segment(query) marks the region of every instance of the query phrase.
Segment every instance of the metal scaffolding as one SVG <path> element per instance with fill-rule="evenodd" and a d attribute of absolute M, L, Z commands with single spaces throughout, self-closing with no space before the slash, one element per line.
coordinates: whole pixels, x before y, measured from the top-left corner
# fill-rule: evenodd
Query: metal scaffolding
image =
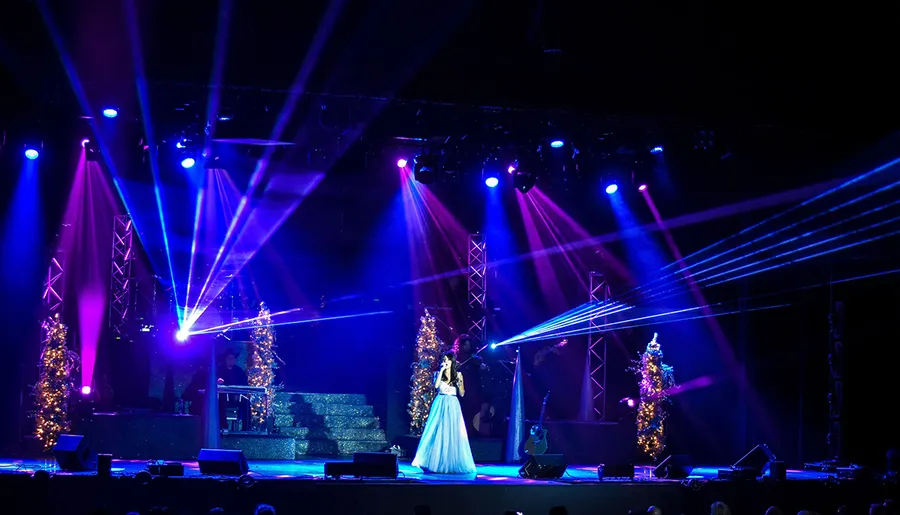
<path fill-rule="evenodd" d="M 468 240 L 468 281 L 467 285 L 468 295 L 468 302 L 470 313 L 470 321 L 468 333 L 477 344 L 484 344 L 487 339 L 486 314 L 486 238 L 481 234 L 470 234 Z"/>
<path fill-rule="evenodd" d="M 593 409 L 596 414 L 595 421 L 604 421 L 606 416 L 607 368 L 607 330 L 605 326 L 607 319 L 606 315 L 600 314 L 590 318 L 588 322 L 588 355 L 591 383 L 593 387 Z M 607 303 L 611 298 L 609 283 L 602 272 L 590 272 L 590 280 L 589 301 L 593 308 Z"/>
<path fill-rule="evenodd" d="M 112 257 L 110 289 L 110 310 L 109 323 L 111 328 L 116 336 L 123 335 L 126 329 L 126 325 L 130 320 L 132 315 L 131 310 L 133 289 L 132 266 L 134 257 L 133 234 L 133 224 L 129 215 L 115 215 L 113 222 L 113 234 Z"/>
<path fill-rule="evenodd" d="M 65 288 L 65 255 L 61 250 L 57 250 L 51 258 L 48 267 L 43 283 L 42 303 L 45 317 L 53 317 L 56 313 L 63 314 Z"/>
<path fill-rule="evenodd" d="M 829 371 L 828 414 L 828 430 L 827 437 L 828 459 L 839 462 L 842 458 L 842 431 L 844 356 L 843 344 L 844 324 L 845 317 L 843 302 L 831 300 L 832 310 L 829 316 L 829 323 L 830 335 L 828 361 Z"/>

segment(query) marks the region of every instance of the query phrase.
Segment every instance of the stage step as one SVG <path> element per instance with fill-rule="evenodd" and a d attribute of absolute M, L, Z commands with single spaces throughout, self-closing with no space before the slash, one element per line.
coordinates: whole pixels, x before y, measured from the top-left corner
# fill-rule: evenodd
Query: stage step
<path fill-rule="evenodd" d="M 304 415 L 302 416 L 293 417 L 295 427 L 317 427 L 333 429 L 340 428 L 374 429 L 380 427 L 380 422 L 378 417 L 368 416 L 350 416 L 328 415 Z"/>
<path fill-rule="evenodd" d="M 341 416 L 364 417 L 373 417 L 374 413 L 373 406 L 369 405 L 337 404 L 316 403 L 314 404 L 293 404 L 293 413 L 300 416 L 307 415 L 321 415 L 325 416 L 330 415 Z"/>
<path fill-rule="evenodd" d="M 260 435 L 238 434 L 224 434 L 221 438 L 221 449 L 242 450 L 247 460 L 294 460 L 296 456 L 296 448 L 295 437 L 288 435 Z"/>
<path fill-rule="evenodd" d="M 298 459 L 306 455 L 323 456 L 331 456 L 335 455 L 346 456 L 352 455 L 357 452 L 380 452 L 388 446 L 387 442 L 369 441 L 341 440 L 326 440 L 322 439 L 314 440 L 305 440 L 297 439 L 295 446 L 296 455 Z"/>
<path fill-rule="evenodd" d="M 289 404 L 289 403 L 302 404 L 330 404 L 357 405 L 363 405 L 367 404 L 365 395 L 361 394 L 335 394 L 313 393 L 291 392 L 277 392 L 275 395 L 275 402 Z"/>
<path fill-rule="evenodd" d="M 323 439 L 341 441 L 369 441 L 386 442 L 386 436 L 384 430 L 379 428 L 321 428 L 299 427 L 291 427 L 287 428 L 281 428 L 281 433 L 299 439 L 308 440 Z"/>
<path fill-rule="evenodd" d="M 277 442 L 265 443 L 238 435 L 231 435 L 227 448 L 242 448 L 250 459 L 292 459 L 296 456 L 312 455 L 321 456 L 344 456 L 359 452 L 378 452 L 388 447 L 385 433 L 380 424 L 380 419 L 374 415 L 374 407 L 368 404 L 365 396 L 361 394 L 334 394 L 291 392 L 277 392 L 274 399 L 274 424 L 279 432 L 274 438 L 291 439 Z M 291 445 L 294 452 L 288 452 Z M 291 458 L 285 458 L 289 453 Z"/>

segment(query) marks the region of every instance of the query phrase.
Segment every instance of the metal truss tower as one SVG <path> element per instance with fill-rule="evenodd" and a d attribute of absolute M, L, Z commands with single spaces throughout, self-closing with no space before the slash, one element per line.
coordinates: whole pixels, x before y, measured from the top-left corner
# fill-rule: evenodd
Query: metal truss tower
<path fill-rule="evenodd" d="M 115 215 L 113 222 L 113 234 L 112 257 L 110 288 L 110 303 L 109 324 L 115 336 L 121 336 L 126 330 L 126 325 L 131 319 L 133 288 L 132 268 L 134 257 L 133 224 L 129 215 Z"/>
<path fill-rule="evenodd" d="M 827 442 L 828 459 L 839 462 L 842 458 L 842 428 L 844 357 L 843 342 L 845 316 L 843 303 L 832 299 L 829 320 L 830 335 L 828 361 L 829 371 L 828 414 L 828 425 Z"/>
<path fill-rule="evenodd" d="M 48 267 L 43 283 L 42 303 L 45 317 L 53 317 L 56 313 L 63 314 L 65 291 L 65 254 L 61 249 L 57 249 L 51 258 Z"/>
<path fill-rule="evenodd" d="M 470 320 L 468 333 L 477 345 L 485 345 L 487 338 L 486 315 L 486 280 L 487 276 L 486 263 L 486 240 L 483 234 L 470 234 L 468 240 L 468 280 L 467 285 Z"/>
<path fill-rule="evenodd" d="M 589 319 L 588 324 L 588 356 L 590 372 L 590 378 L 593 389 L 593 408 L 596 415 L 595 420 L 601 422 L 605 420 L 607 411 L 607 330 L 605 326 L 607 319 L 605 315 L 600 314 Z M 602 305 L 608 302 L 611 296 L 609 284 L 603 273 L 599 272 L 590 272 L 590 279 L 589 302 L 594 307 Z"/>

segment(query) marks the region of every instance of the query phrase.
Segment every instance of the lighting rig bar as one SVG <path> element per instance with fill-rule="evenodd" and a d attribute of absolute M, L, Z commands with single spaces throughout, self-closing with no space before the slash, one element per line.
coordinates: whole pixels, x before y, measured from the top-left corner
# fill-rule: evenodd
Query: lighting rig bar
<path fill-rule="evenodd" d="M 133 225 L 130 215 L 115 215 L 113 221 L 113 237 L 110 288 L 110 327 L 116 336 L 123 336 L 131 316 L 133 282 L 132 269 L 134 258 L 134 248 Z"/>

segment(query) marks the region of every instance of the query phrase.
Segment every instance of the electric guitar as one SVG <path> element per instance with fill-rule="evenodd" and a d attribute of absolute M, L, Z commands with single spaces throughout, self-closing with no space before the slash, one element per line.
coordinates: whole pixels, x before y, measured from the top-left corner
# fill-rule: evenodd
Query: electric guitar
<path fill-rule="evenodd" d="M 532 456 L 545 454 L 548 449 L 547 435 L 548 431 L 542 427 L 546 408 L 550 393 L 549 390 L 543 400 L 540 416 L 537 424 L 531 427 L 529 437 L 525 443 L 524 447 L 525 453 Z"/>

